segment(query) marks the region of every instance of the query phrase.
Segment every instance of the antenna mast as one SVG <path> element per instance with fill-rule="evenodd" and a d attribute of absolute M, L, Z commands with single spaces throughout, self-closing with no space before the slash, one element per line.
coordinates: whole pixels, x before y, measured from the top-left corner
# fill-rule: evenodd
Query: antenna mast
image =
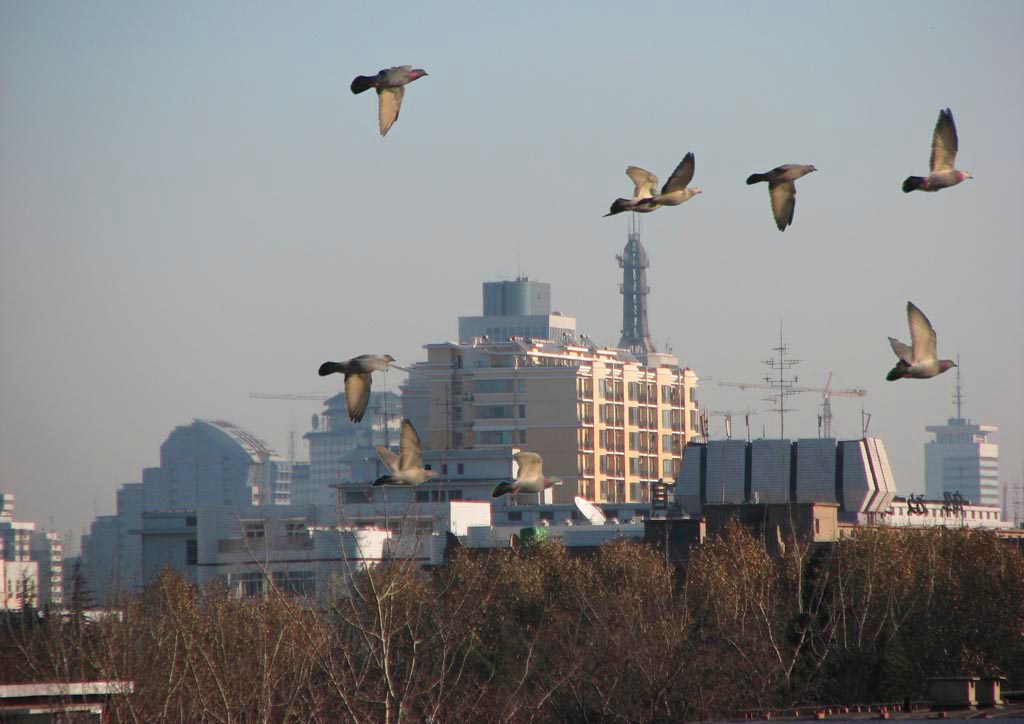
<path fill-rule="evenodd" d="M 764 377 L 766 384 L 774 391 L 764 400 L 778 404 L 777 412 L 780 418 L 780 439 L 784 439 L 784 414 L 794 410 L 785 407 L 785 399 L 797 393 L 793 388 L 798 379 L 795 375 L 791 378 L 786 378 L 786 372 L 799 364 L 801 360 L 791 358 L 787 356 L 788 348 L 784 343 L 782 332 L 782 323 L 780 319 L 780 345 L 772 350 L 778 353 L 778 359 L 771 358 L 762 362 L 773 371 Z M 774 377 L 772 373 L 778 371 L 778 378 Z"/>
<path fill-rule="evenodd" d="M 955 391 L 953 397 L 956 407 L 956 415 L 957 419 L 962 419 L 962 406 L 964 399 L 961 383 L 961 374 L 959 365 L 960 361 L 959 353 L 957 356 L 957 371 Z"/>

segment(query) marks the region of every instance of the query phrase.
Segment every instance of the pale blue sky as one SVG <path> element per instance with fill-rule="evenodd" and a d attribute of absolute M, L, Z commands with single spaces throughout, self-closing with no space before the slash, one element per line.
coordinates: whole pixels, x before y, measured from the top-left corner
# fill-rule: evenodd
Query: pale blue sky
<path fill-rule="evenodd" d="M 248 392 L 331 392 L 340 382 L 315 377 L 322 360 L 380 350 L 408 363 L 422 358 L 421 344 L 454 338 L 457 315 L 479 313 L 481 281 L 514 276 L 517 268 L 552 285 L 554 304 L 597 341 L 614 345 L 622 322 L 615 256 L 625 243 L 626 217 L 601 218 L 611 200 L 630 191 L 625 165 L 641 165 L 665 178 L 687 150 L 696 153 L 700 198 L 646 217 L 652 333 L 704 377 L 758 381 L 782 321 L 802 385 L 822 385 L 830 368 L 841 386 L 867 388 L 872 433 L 885 438 L 901 493 L 922 489 L 924 428 L 951 415 L 952 373 L 928 382 L 884 382 L 894 360 L 885 336 L 907 337 L 904 303 L 913 298 L 938 329 L 940 353 L 962 356 L 968 417 L 999 426 L 1003 477 L 1020 479 L 1024 444 L 1024 316 L 1020 120 L 1024 115 L 1024 3 L 715 3 L 408 3 L 4 2 L 0 10 L 0 487 L 17 495 L 19 516 L 79 532 L 98 513 L 114 512 L 114 490 L 158 462 L 158 447 L 173 427 L 196 417 L 223 417 L 250 428 L 284 452 L 290 415 L 303 427 L 316 405 L 250 400 Z M 962 141 L 958 165 L 977 179 L 936 195 L 900 193 L 903 177 L 926 171 L 930 137 L 939 108 L 952 107 Z M 377 135 L 375 97 L 348 92 L 352 76 L 407 62 L 431 73 L 408 88 L 401 119 L 384 140 Z M 782 235 L 773 226 L 765 187 L 745 187 L 746 175 L 784 163 L 815 163 L 820 172 L 800 181 L 795 223 Z M 760 397 L 706 383 L 699 396 L 712 409 L 767 407 Z M 794 399 L 786 433 L 815 436 L 817 398 Z M 859 434 L 859 401 L 835 400 L 836 430 L 847 437 Z M 754 419 L 775 435 L 776 418 L 764 413 Z"/>

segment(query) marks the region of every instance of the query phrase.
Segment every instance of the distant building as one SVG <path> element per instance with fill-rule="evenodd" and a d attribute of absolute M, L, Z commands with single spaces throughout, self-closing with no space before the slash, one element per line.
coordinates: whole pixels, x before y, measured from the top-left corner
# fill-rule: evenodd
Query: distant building
<path fill-rule="evenodd" d="M 648 502 L 651 484 L 663 478 L 672 479 L 680 466 L 684 444 L 695 436 L 698 418 L 695 391 L 698 376 L 691 370 L 680 368 L 674 357 L 655 367 L 647 367 L 625 350 L 601 348 L 588 343 L 560 344 L 545 340 L 516 338 L 502 342 L 477 340 L 470 344 L 442 343 L 426 345 L 428 361 L 415 365 L 411 377 L 421 376 L 427 391 L 426 422 L 418 429 L 427 449 L 514 446 L 541 454 L 546 475 L 562 477 L 566 484 L 554 489 L 555 502 L 570 503 L 576 495 L 598 502 Z"/>
<path fill-rule="evenodd" d="M 292 500 L 292 505 L 324 505 L 333 501 L 333 485 L 359 480 L 356 469 L 365 469 L 364 463 L 376 460 L 375 444 L 389 445 L 397 443 L 401 426 L 401 404 L 398 396 L 389 391 L 372 391 L 365 419 L 359 425 L 350 421 L 343 391 L 324 401 L 327 410 L 315 418 L 315 427 L 304 436 L 309 445 L 309 469 L 301 477 Z"/>
<path fill-rule="evenodd" d="M 988 436 L 999 431 L 995 426 L 975 424 L 962 416 L 964 398 L 962 389 L 960 371 L 958 366 L 954 398 L 956 416 L 948 419 L 946 425 L 927 426 L 926 430 L 937 437 L 925 445 L 925 497 L 934 500 L 942 500 L 946 493 L 960 493 L 962 497 L 975 504 L 997 506 L 1003 504 L 998 465 L 998 445 L 988 441 Z"/>
<path fill-rule="evenodd" d="M 64 546 L 59 534 L 55 531 L 34 531 L 31 536 L 31 559 L 37 563 L 38 569 L 38 604 L 40 608 L 47 606 L 61 609 L 64 605 L 63 562 Z"/>
<path fill-rule="evenodd" d="M 35 528 L 35 523 L 14 521 L 14 494 L 0 493 L 0 610 L 16 610 L 28 605 L 33 606 L 38 605 L 39 575 L 39 565 L 31 556 L 31 538 Z"/>
<path fill-rule="evenodd" d="M 203 504 L 244 506 L 253 505 L 287 505 L 290 500 L 291 471 L 289 463 L 260 439 L 245 429 L 223 420 L 196 419 L 189 425 L 176 427 L 160 448 L 161 468 L 145 470 L 143 478 L 143 504 L 145 510 L 188 508 Z"/>
<path fill-rule="evenodd" d="M 974 424 L 969 420 L 957 417 L 948 419 L 946 425 L 927 426 L 926 430 L 937 437 L 925 445 L 925 498 L 941 500 L 944 493 L 958 492 L 973 503 L 984 505 L 998 506 L 1002 504 L 998 462 L 998 445 L 988 441 L 988 436 L 998 431 L 997 426 Z"/>
<path fill-rule="evenodd" d="M 837 505 L 840 519 L 871 523 L 890 508 L 897 488 L 883 443 L 879 438 L 840 441 L 828 437 L 793 441 L 764 439 L 751 442 L 726 440 L 689 444 L 686 449 L 681 470 L 676 480 L 676 502 L 686 514 L 700 515 L 709 504 L 734 504 L 826 503 Z"/>
<path fill-rule="evenodd" d="M 551 340 L 557 342 L 573 342 L 576 338 L 576 319 L 551 311 L 550 284 L 531 280 L 527 277 L 519 277 L 513 281 L 484 282 L 483 287 L 483 315 L 460 317 L 458 321 L 458 338 L 460 343 L 468 344 L 479 338 L 501 343 L 511 337 L 525 337 Z"/>

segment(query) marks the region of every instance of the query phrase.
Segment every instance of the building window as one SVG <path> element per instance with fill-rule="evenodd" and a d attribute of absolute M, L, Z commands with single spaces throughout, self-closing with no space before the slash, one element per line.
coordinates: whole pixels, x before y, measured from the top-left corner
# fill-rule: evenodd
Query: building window
<path fill-rule="evenodd" d="M 522 511 L 509 511 L 507 516 L 508 522 L 518 522 L 522 521 Z"/>
<path fill-rule="evenodd" d="M 443 475 L 447 475 L 448 471 L 448 466 L 446 463 L 442 463 L 441 468 L 441 474 Z"/>
<path fill-rule="evenodd" d="M 186 556 L 186 565 L 190 566 L 194 566 L 198 564 L 197 545 L 197 541 L 193 539 L 185 540 Z"/>
<path fill-rule="evenodd" d="M 519 379 L 517 382 L 517 392 L 521 394 L 526 393 L 526 384 L 525 380 Z"/>
<path fill-rule="evenodd" d="M 191 517 L 186 517 L 185 521 L 186 527 L 196 527 L 197 521 L 196 517 L 190 516 Z"/>
<path fill-rule="evenodd" d="M 313 571 L 275 571 L 273 575 L 274 584 L 278 591 L 285 595 L 305 597 L 312 597 L 315 593 L 315 576 Z"/>
<path fill-rule="evenodd" d="M 457 474 L 461 475 L 464 474 L 464 464 L 462 463 L 458 463 L 457 466 Z"/>
<path fill-rule="evenodd" d="M 518 440 L 519 444 L 526 444 L 526 430 L 518 430 Z"/>
<path fill-rule="evenodd" d="M 673 461 L 670 459 L 664 459 L 663 462 L 663 476 L 670 478 L 674 476 L 673 465 Z"/>
<path fill-rule="evenodd" d="M 526 404 L 519 404 L 518 409 L 519 414 L 519 418 L 524 419 L 526 418 Z"/>
<path fill-rule="evenodd" d="M 245 537 L 250 540 L 261 539 L 265 538 L 265 532 L 264 523 L 261 521 L 257 523 L 251 523 L 245 524 L 244 531 L 245 529 Z"/>
<path fill-rule="evenodd" d="M 237 580 L 238 582 L 236 593 L 242 597 L 257 597 L 263 595 L 265 578 L 262 572 L 247 572 L 239 575 Z"/>

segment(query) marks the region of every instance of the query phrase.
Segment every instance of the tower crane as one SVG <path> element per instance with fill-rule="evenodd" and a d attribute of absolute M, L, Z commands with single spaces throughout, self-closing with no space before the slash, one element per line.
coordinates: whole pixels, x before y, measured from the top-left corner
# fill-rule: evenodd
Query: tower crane
<path fill-rule="evenodd" d="M 831 387 L 833 372 L 830 371 L 825 387 L 792 386 L 788 388 L 794 393 L 813 392 L 821 394 L 823 399 L 822 412 L 819 421 L 819 432 L 823 429 L 825 438 L 831 437 L 831 424 L 833 419 L 830 401 L 832 397 L 866 397 L 867 391 L 861 388 L 843 389 L 835 389 Z M 719 381 L 719 386 L 736 387 L 740 389 L 774 389 L 773 385 L 758 383 L 748 383 Z"/>

